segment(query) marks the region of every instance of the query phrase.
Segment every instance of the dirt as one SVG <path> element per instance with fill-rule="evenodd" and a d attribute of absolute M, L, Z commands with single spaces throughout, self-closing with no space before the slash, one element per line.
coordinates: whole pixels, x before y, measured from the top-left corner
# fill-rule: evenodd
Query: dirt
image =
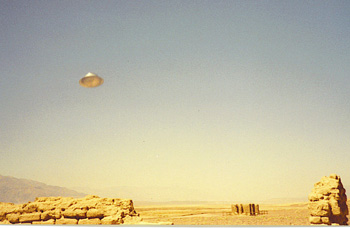
<path fill-rule="evenodd" d="M 260 205 L 260 210 L 267 211 L 267 214 L 262 214 L 253 216 L 245 215 L 232 215 L 231 210 L 231 205 L 183 205 L 141 206 L 135 207 L 136 211 L 138 212 L 145 222 L 172 222 L 176 225 L 278 225 L 280 226 L 285 225 L 289 226 L 293 225 L 300 226 L 310 225 L 308 220 L 309 216 L 309 212 L 307 207 L 307 203 L 294 203 L 296 204 L 273 205 Z"/>

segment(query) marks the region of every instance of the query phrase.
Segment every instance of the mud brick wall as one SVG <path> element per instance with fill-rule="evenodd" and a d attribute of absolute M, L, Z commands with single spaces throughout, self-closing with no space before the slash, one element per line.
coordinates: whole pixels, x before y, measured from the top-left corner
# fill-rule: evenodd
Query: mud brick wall
<path fill-rule="evenodd" d="M 347 225 L 348 220 L 347 218 L 348 212 L 347 199 L 346 192 L 342 184 L 341 179 L 337 174 L 333 174 L 328 177 L 323 177 L 320 182 L 317 182 L 314 187 L 308 198 L 309 202 L 308 206 L 310 214 L 309 221 L 311 224 L 322 225 L 320 224 L 331 225 Z"/>
<path fill-rule="evenodd" d="M 88 224 L 96 225 L 101 224 L 105 225 L 120 224 L 135 224 L 140 223 L 141 219 L 134 209 L 132 200 L 127 199 L 107 198 L 101 198 L 97 196 L 87 196 L 84 198 L 76 199 L 69 197 L 39 197 L 33 202 L 17 205 L 9 203 L 0 203 L 0 224 L 81 224 L 85 225 Z"/>

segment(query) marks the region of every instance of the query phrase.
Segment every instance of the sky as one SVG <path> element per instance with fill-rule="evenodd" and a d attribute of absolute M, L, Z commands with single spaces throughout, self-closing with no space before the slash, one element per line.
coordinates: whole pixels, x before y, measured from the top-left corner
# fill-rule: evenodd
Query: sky
<path fill-rule="evenodd" d="M 104 1 L 61 0 L 43 1 L 1 0 L 0 15 L 0 126 L 0 174 L 39 181 L 47 184 L 71 188 L 108 189 L 116 187 L 130 189 L 130 196 L 138 200 L 194 200 L 217 201 L 261 200 L 287 197 L 306 198 L 320 178 L 335 173 L 340 175 L 345 186 L 350 186 L 350 32 L 350 1 L 195 1 L 164 0 L 154 1 Z M 95 88 L 81 88 L 78 80 L 90 71 L 104 78 L 104 84 Z"/>

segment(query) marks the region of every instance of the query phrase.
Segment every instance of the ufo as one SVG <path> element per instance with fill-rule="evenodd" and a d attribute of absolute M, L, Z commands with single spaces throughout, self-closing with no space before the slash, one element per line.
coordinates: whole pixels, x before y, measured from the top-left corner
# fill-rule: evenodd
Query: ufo
<path fill-rule="evenodd" d="M 79 84 L 84 87 L 90 88 L 97 87 L 103 84 L 104 80 L 96 74 L 94 73 L 88 72 L 84 77 L 79 80 Z"/>

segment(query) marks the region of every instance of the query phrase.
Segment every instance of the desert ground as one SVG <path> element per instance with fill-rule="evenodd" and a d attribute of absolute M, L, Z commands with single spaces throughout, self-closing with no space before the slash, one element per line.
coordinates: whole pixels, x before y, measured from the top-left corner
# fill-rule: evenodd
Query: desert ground
<path fill-rule="evenodd" d="M 157 222 L 172 222 L 176 225 L 271 225 L 304 226 L 309 225 L 309 214 L 307 202 L 303 203 L 298 203 L 269 205 L 259 204 L 260 210 L 267 211 L 267 214 L 263 214 L 254 216 L 244 215 L 232 215 L 231 210 L 231 205 L 169 205 L 135 206 L 135 210 L 140 214 L 144 222 L 148 222 L 152 223 Z"/>

